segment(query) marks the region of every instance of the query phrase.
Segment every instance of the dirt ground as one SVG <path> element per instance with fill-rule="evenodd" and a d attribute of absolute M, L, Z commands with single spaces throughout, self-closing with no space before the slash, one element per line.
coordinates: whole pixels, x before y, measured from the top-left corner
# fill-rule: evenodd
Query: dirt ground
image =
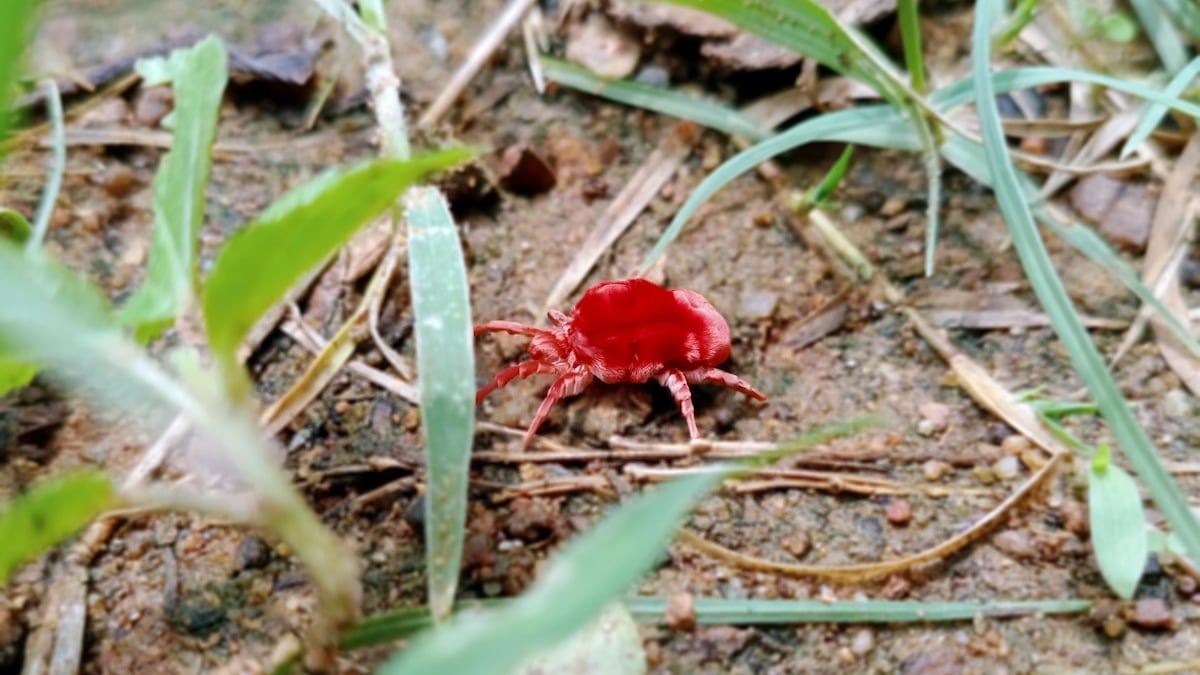
<path fill-rule="evenodd" d="M 657 272 L 666 285 L 700 290 L 730 320 L 734 357 L 726 367 L 769 395 L 763 405 L 717 387 L 696 388 L 697 421 L 702 432 L 724 440 L 779 440 L 868 411 L 888 414 L 889 424 L 822 449 L 830 470 L 892 481 L 911 490 L 895 496 L 788 487 L 712 495 L 691 515 L 691 527 L 711 540 L 770 560 L 825 565 L 878 561 L 929 548 L 965 529 L 1031 475 L 1022 438 L 973 403 L 903 316 L 866 287 L 848 291 L 845 321 L 813 343 L 806 317 L 846 289 L 825 255 L 800 237 L 766 181 L 747 174 L 719 193 L 693 220 Z M 1092 614 L 908 626 L 700 627 L 691 632 L 642 627 L 653 673 L 1001 673 L 1134 672 L 1154 662 L 1200 659 L 1197 580 L 1151 558 L 1137 597 L 1164 599 L 1173 619 L 1161 627 L 1139 625 L 1103 584 L 1091 553 L 1080 473 L 1065 465 L 987 537 L 939 564 L 875 582 L 843 585 L 740 570 L 681 546 L 637 590 L 643 594 L 707 597 L 951 600 L 1088 599 L 1098 603 Z M 530 85 L 518 41 L 513 39 L 476 81 L 448 124 L 416 144 L 464 141 L 499 149 L 526 143 L 554 167 L 558 184 L 546 193 L 457 200 L 476 319 L 532 320 L 610 201 L 654 150 L 680 131 L 678 121 L 562 90 L 540 97 Z M 265 661 L 284 635 L 302 636 L 314 600 L 295 561 L 254 533 L 183 515 L 133 517 L 120 525 L 90 567 L 85 671 L 91 673 L 198 672 Z M 412 481 L 368 501 L 359 497 L 412 471 L 366 468 L 372 457 L 418 459 L 422 450 L 414 407 L 345 372 L 281 436 L 297 479 L 324 520 L 361 552 L 366 614 L 422 603 L 424 588 L 420 511 Z M 961 175 L 948 173 L 936 277 L 919 275 L 925 232 L 925 181 L 919 156 L 859 149 L 833 214 L 851 239 L 913 298 L 945 298 L 964 291 L 983 296 L 1002 288 L 1036 308 L 990 194 Z M 551 464 L 476 464 L 460 595 L 475 598 L 517 594 L 533 579 L 546 554 L 640 485 L 638 470 L 695 463 L 595 461 Z M 205 253 L 285 190 L 327 166 L 372 155 L 373 119 L 352 86 L 339 88 L 312 131 L 300 130 L 310 94 L 251 80 L 227 96 L 206 208 Z M 163 151 L 147 135 L 101 145 L 83 140 L 69 148 L 67 177 L 47 246 L 121 301 L 138 285 L 149 244 L 152 176 Z M 301 2 L 231 3 L 202 10 L 192 4 L 70 0 L 51 4 L 34 60 L 39 71 L 81 72 L 210 28 L 249 48 L 312 29 L 318 12 Z M 127 470 L 156 430 L 98 417 L 43 382 L 0 401 L 0 498 L 62 468 L 89 463 Z M 418 111 L 432 99 L 501 6 L 498 2 L 390 2 L 393 49 L 407 105 Z M 684 442 L 688 433 L 668 393 L 651 387 L 597 387 L 555 408 L 540 435 L 572 448 L 606 449 L 613 435 L 636 441 Z M 1044 385 L 1047 398 L 1079 399 L 1082 388 L 1048 327 L 950 330 L 954 343 L 1013 391 Z M 1115 369 L 1123 391 L 1169 462 L 1188 462 L 1200 441 L 1199 409 L 1152 344 L 1143 340 Z M 703 131 L 680 169 L 580 286 L 632 274 L 675 210 L 714 164 L 736 151 L 727 137 Z M 24 642 L 43 614 L 47 586 L 62 563 L 54 554 L 22 571 L 0 597 L 0 673 L 20 672 Z M 1081 311 L 1093 317 L 1131 321 L 1138 306 L 1112 278 L 1053 239 L 1047 242 Z M 70 124 L 72 129 L 152 131 L 165 108 L 159 94 L 135 89 L 109 98 Z M 284 392 L 310 356 L 278 330 L 266 339 L 250 362 L 265 400 Z M 11 154 L 0 182 L 0 203 L 33 213 L 50 152 L 27 144 Z M 480 419 L 519 428 L 528 424 L 548 382 L 537 378 L 507 386 L 480 407 Z M 761 95 L 787 77 L 679 67 L 715 94 Z M 383 336 L 404 355 L 414 350 L 407 284 L 400 273 L 383 308 Z M 841 148 L 809 146 L 784 158 L 796 186 L 813 186 Z M 522 354 L 520 338 L 480 338 L 477 355 L 481 381 Z M 529 497 L 495 486 L 598 476 L 605 488 Z M 329 334 L 356 303 L 363 282 L 340 290 L 318 328 Z M 968 25 L 969 11 L 951 5 L 926 19 L 944 26 Z M 347 653 L 344 672 L 364 672 L 386 651 Z M 517 451 L 514 438 L 481 432 L 475 449 Z M 1092 333 L 1108 355 L 1122 338 L 1120 329 Z M 685 40 L 665 63 L 679 66 L 697 55 Z M 367 341 L 359 352 L 371 364 L 382 360 Z M 1076 430 L 1095 440 L 1100 427 L 1083 424 Z M 1187 475 L 1179 477 L 1191 495 L 1198 485 Z"/>

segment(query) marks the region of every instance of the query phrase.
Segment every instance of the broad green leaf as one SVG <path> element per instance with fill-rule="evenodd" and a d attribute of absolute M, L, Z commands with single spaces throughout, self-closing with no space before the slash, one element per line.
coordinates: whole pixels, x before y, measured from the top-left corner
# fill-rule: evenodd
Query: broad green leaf
<path fill-rule="evenodd" d="M 173 129 L 172 147 L 164 158 L 155 177 L 153 201 L 154 225 L 149 263 L 143 284 L 122 309 L 121 321 L 135 326 L 135 334 L 142 343 L 155 337 L 172 324 L 193 295 L 196 281 L 198 236 L 204 213 L 204 195 L 211 166 L 211 149 L 215 138 L 220 105 L 227 80 L 227 55 L 221 39 L 211 36 L 188 48 L 174 51 L 167 57 L 138 61 L 136 69 L 143 79 L 143 87 L 171 83 L 174 91 L 174 110 L 163 123 Z"/>
<path fill-rule="evenodd" d="M 106 300 L 97 288 L 38 249 L 27 251 L 12 242 L 0 239 L 0 352 L 6 360 L 40 364 L 60 377 L 102 396 L 102 400 L 134 397 L 130 403 L 145 405 L 148 390 L 129 375 L 127 370 L 136 355 L 135 346 L 127 340 L 111 312 Z"/>
<path fill-rule="evenodd" d="M 69 537 L 111 506 L 114 499 L 110 480 L 97 470 L 83 470 L 51 478 L 19 496 L 9 504 L 0 506 L 0 580 L 1 587 L 17 567 Z"/>
<path fill-rule="evenodd" d="M 684 514 L 699 496 L 712 488 L 723 475 L 714 471 L 673 480 L 625 503 L 551 559 L 544 573 L 525 594 L 498 608 L 456 615 L 444 625 L 417 638 L 377 671 L 384 675 L 413 675 L 431 673 L 504 673 L 517 666 L 527 655 L 560 643 L 598 616 L 602 609 L 644 575 L 657 562 Z"/>
<path fill-rule="evenodd" d="M 14 90 L 27 44 L 32 36 L 35 18 L 42 3 L 34 0 L 9 0 L 0 3 L 0 139 L 5 138 L 13 116 L 10 110 Z M 4 146 L 0 144 L 0 157 L 3 153 Z"/>
<path fill-rule="evenodd" d="M 1136 484 L 1131 476 L 1118 466 L 1106 461 L 1098 461 L 1101 455 L 1108 456 L 1107 447 L 1103 445 L 1095 460 L 1090 464 L 1088 494 L 1090 527 L 1093 547 L 1101 573 L 1115 593 L 1126 600 L 1132 598 L 1144 571 L 1149 548 L 1143 504 Z"/>
<path fill-rule="evenodd" d="M 974 83 L 981 130 L 996 198 L 1010 230 L 1014 246 L 1038 298 L 1069 355 L 1073 367 L 1087 387 L 1121 448 L 1165 517 L 1194 558 L 1200 559 L 1200 524 L 1191 512 L 1184 494 L 1160 460 L 1153 443 L 1144 429 L 1139 425 L 1099 352 L 1086 332 L 1044 246 L 1025 195 L 1021 189 L 1016 169 L 1012 164 L 995 100 L 996 93 L 990 71 L 990 22 L 985 17 L 994 16 L 1000 6 L 998 0 L 984 0 L 976 5 L 976 21 L 972 35 Z"/>
<path fill-rule="evenodd" d="M 12 209 L 0 207 L 0 237 L 18 244 L 24 244 L 32 233 L 32 227 L 22 214 Z"/>
<path fill-rule="evenodd" d="M 29 362 L 11 358 L 4 355 L 5 349 L 4 345 L 0 343 L 0 398 L 13 390 L 29 385 L 39 370 L 37 366 Z"/>
<path fill-rule="evenodd" d="M 647 671 L 646 655 L 634 620 L 627 609 L 620 604 L 612 604 L 591 623 L 560 644 L 527 660 L 513 671 L 514 675 L 544 675 L 552 673 L 602 675 L 639 675 Z"/>
<path fill-rule="evenodd" d="M 409 271 L 416 341 L 418 381 L 421 403 L 421 424 L 426 441 L 427 490 L 425 496 L 427 573 L 430 604 L 437 620 L 450 614 L 459 577 L 467 504 L 468 477 L 475 422 L 475 378 L 473 333 L 466 271 L 457 228 L 445 200 L 436 188 L 422 187 L 411 190 L 404 200 L 408 232 Z"/>
<path fill-rule="evenodd" d="M 281 298 L 296 281 L 342 246 L 361 226 L 393 204 L 398 195 L 423 176 L 470 158 L 471 151 L 457 148 L 406 161 L 380 159 L 347 169 L 330 171 L 289 192 L 243 230 L 232 236 L 222 249 L 202 288 L 202 307 L 212 351 L 228 374 L 237 370 L 235 350 L 254 322 Z"/>

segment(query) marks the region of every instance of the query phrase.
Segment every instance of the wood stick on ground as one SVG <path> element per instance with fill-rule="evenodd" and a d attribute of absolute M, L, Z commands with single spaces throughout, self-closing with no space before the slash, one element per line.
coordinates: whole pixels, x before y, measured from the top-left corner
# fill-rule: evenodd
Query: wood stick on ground
<path fill-rule="evenodd" d="M 550 309 L 558 308 L 568 295 L 576 289 L 601 257 L 628 228 L 676 172 L 691 148 L 691 144 L 684 142 L 677 134 L 671 134 L 664 144 L 653 152 L 627 182 L 620 192 L 607 207 L 597 226 L 591 231 L 575 256 L 560 276 L 543 305 L 540 316 L 544 316 Z"/>
<path fill-rule="evenodd" d="M 418 122 L 419 126 L 426 127 L 436 124 L 456 101 L 470 82 L 478 73 L 497 48 L 535 2 L 535 0 L 511 0 L 492 24 L 490 28 L 477 42 L 466 60 L 453 75 L 431 105 L 425 111 Z"/>

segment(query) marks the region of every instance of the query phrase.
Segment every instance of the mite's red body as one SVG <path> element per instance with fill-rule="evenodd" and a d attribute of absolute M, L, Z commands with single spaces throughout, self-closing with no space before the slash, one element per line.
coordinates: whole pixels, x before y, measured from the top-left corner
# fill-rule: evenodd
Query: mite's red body
<path fill-rule="evenodd" d="M 761 401 L 767 398 L 742 379 L 715 367 L 730 357 L 730 327 L 716 309 L 698 292 L 680 289 L 668 290 L 641 278 L 600 283 L 587 290 L 568 316 L 554 309 L 548 313 L 554 327 L 544 329 L 508 321 L 493 321 L 475 327 L 475 334 L 494 331 L 531 336 L 530 359 L 501 371 L 490 383 L 477 391 L 477 405 L 490 393 L 515 379 L 540 373 L 557 375 L 524 438 L 527 443 L 559 399 L 582 392 L 595 378 L 607 383 L 642 383 L 654 378 L 669 389 L 679 404 L 693 439 L 698 437 L 689 384 L 708 382 L 731 388 Z"/>

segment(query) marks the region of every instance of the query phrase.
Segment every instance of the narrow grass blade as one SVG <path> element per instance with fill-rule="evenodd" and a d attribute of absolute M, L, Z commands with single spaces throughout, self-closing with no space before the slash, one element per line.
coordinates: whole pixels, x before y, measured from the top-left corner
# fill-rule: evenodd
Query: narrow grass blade
<path fill-rule="evenodd" d="M 1066 225 L 1060 222 L 1047 208 L 1032 181 L 1018 170 L 1018 181 L 1026 200 L 1037 220 L 1050 228 L 1070 245 L 1116 277 L 1140 300 L 1148 305 L 1168 326 L 1187 348 L 1200 356 L 1200 343 L 1184 324 L 1180 321 L 1144 283 L 1136 270 L 1117 254 L 1115 250 L 1089 226 L 1079 223 Z M 992 179 L 983 147 L 960 137 L 953 137 L 942 147 L 943 155 L 952 164 L 984 185 L 992 186 Z"/>
<path fill-rule="evenodd" d="M 1124 159 L 1143 143 L 1146 138 L 1161 122 L 1167 112 L 1167 107 L 1157 103 L 1147 103 L 1141 118 L 1121 150 L 1120 157 Z M 1164 91 L 1164 95 L 1178 97 L 1188 88 L 1200 73 L 1200 55 L 1190 62 L 1171 79 Z"/>
<path fill-rule="evenodd" d="M 730 182 L 763 161 L 804 144 L 816 141 L 839 141 L 897 149 L 917 150 L 921 147 L 920 140 L 912 131 L 910 123 L 889 106 L 869 106 L 826 114 L 805 121 L 779 134 L 745 150 L 726 161 L 701 182 L 680 208 L 643 263 L 642 271 L 649 269 L 679 234 L 688 220 L 705 201 Z"/>
<path fill-rule="evenodd" d="M 1158 457 L 1152 441 L 1138 424 L 1098 351 L 1080 321 L 1047 253 L 1019 184 L 1015 167 L 1011 163 L 997 107 L 990 72 L 990 18 L 998 14 L 998 0 L 986 0 L 977 5 L 972 41 L 974 83 L 984 144 L 998 202 L 1010 229 L 1014 245 L 1039 299 L 1064 345 L 1075 369 L 1087 387 L 1120 446 L 1163 514 L 1193 557 L 1200 560 L 1200 525 L 1189 509 L 1184 495 Z"/>
<path fill-rule="evenodd" d="M 109 480 L 100 471 L 83 470 L 54 477 L 34 487 L 6 505 L 0 505 L 0 550 L 0 588 L 4 585 L 14 570 L 21 564 L 35 557 L 73 534 L 113 504 L 113 491 Z"/>
<path fill-rule="evenodd" d="M 16 2 L 0 2 L 0 140 L 4 139 L 12 122 L 11 99 L 22 64 L 26 47 L 32 35 L 35 19 L 42 3 L 34 0 L 24 0 Z M 6 145 L 0 143 L 0 157 Z"/>
<path fill-rule="evenodd" d="M 794 0 L 768 3 L 739 0 L 665 0 L 670 3 L 691 7 L 723 18 L 743 29 L 813 59 L 827 67 L 868 84 L 886 97 L 892 89 L 889 73 L 883 72 L 877 63 L 878 56 L 865 54 L 861 39 L 857 39 L 821 5 L 811 0 Z"/>
<path fill-rule="evenodd" d="M 1176 23 L 1191 36 L 1193 40 L 1200 41 L 1200 5 L 1194 0 L 1162 0 L 1163 5 L 1171 15 Z"/>
<path fill-rule="evenodd" d="M 1057 600 L 997 600 L 981 602 L 849 601 L 738 599 L 694 598 L 695 622 L 702 625 L 760 625 L 814 623 L 913 623 L 971 621 L 980 616 L 997 618 L 1086 612 L 1093 605 L 1090 601 L 1077 599 Z M 346 632 L 341 643 L 341 649 L 351 650 L 374 646 L 409 638 L 432 626 L 432 619 L 427 607 L 416 607 L 368 617 Z M 669 598 L 657 596 L 628 596 L 621 602 L 640 625 L 665 625 Z M 477 612 L 484 608 L 500 609 L 513 600 L 497 599 L 456 606 L 455 612 Z"/>
<path fill-rule="evenodd" d="M 561 642 L 595 617 L 613 599 L 619 596 L 652 567 L 661 555 L 678 524 L 697 497 L 711 489 L 722 476 L 717 473 L 705 473 L 671 481 L 656 488 L 653 492 L 632 498 L 553 558 L 541 578 L 523 595 L 496 609 L 457 615 L 446 625 L 417 638 L 378 671 L 384 675 L 401 675 L 435 673 L 504 673 L 531 654 Z"/>
<path fill-rule="evenodd" d="M 1118 90 L 1148 101 L 1160 104 L 1193 117 L 1200 117 L 1200 106 L 1131 80 L 1126 80 L 1090 71 L 1052 66 L 1032 66 L 1009 69 L 993 74 L 993 88 L 998 93 L 1040 87 L 1051 84 L 1069 82 L 1084 82 Z M 930 95 L 930 103 L 940 110 L 946 110 L 974 102 L 976 78 L 972 76 L 943 87 Z"/>
<path fill-rule="evenodd" d="M 1168 73 L 1178 73 L 1187 62 L 1188 49 L 1172 22 L 1170 15 L 1160 0 L 1129 0 L 1147 36 Z"/>
<path fill-rule="evenodd" d="M 61 94 L 54 78 L 47 78 L 43 84 L 47 89 L 46 103 L 47 115 L 51 124 L 53 147 L 53 165 L 43 187 L 31 233 L 25 247 L 32 249 L 40 247 L 49 229 L 50 220 L 60 192 L 66 165 L 66 148 Z"/>
<path fill-rule="evenodd" d="M 169 57 L 139 61 L 136 67 L 145 87 L 171 82 L 174 93 L 174 110 L 166 121 L 173 130 L 172 147 L 163 159 L 155 178 L 153 203 L 154 225 L 149 264 L 143 284 L 124 307 L 121 316 L 123 321 L 134 326 L 139 342 L 153 339 L 172 323 L 193 296 L 196 280 L 196 254 L 199 232 L 204 213 L 204 194 L 211 166 L 211 148 L 215 138 L 219 109 L 227 79 L 227 55 L 221 39 L 211 36 L 189 48 L 174 51 Z"/>
<path fill-rule="evenodd" d="M 387 209 L 404 190 L 428 173 L 449 167 L 471 156 L 469 151 L 461 148 L 406 161 L 387 159 L 372 161 L 353 168 L 330 171 L 295 189 L 271 205 L 255 221 L 233 236 L 223 247 L 202 289 L 202 307 L 213 353 L 232 384 L 239 369 L 235 355 L 237 347 L 254 322 L 286 293 L 297 280 L 343 245 L 361 226 Z"/>
<path fill-rule="evenodd" d="M 693 121 L 704 126 L 755 141 L 763 140 L 768 134 L 751 120 L 734 110 L 714 101 L 695 97 L 671 90 L 627 80 L 604 78 L 587 69 L 543 54 L 540 58 L 546 78 L 564 85 L 621 103 Z"/>
<path fill-rule="evenodd" d="M 1088 477 L 1089 517 L 1093 548 L 1102 576 L 1117 595 L 1125 599 L 1132 599 L 1144 570 L 1149 550 L 1145 514 L 1138 488 L 1132 477 L 1118 466 L 1108 462 L 1108 446 L 1102 446 L 1090 466 Z"/>
<path fill-rule="evenodd" d="M 468 477 L 475 422 L 475 377 L 473 332 L 466 272 L 458 230 L 444 198 L 436 188 L 418 186 L 405 195 L 405 208 L 408 230 L 409 269 L 417 353 L 418 381 L 421 403 L 421 423 L 426 442 L 427 489 L 425 495 L 426 528 L 426 554 L 430 604 L 437 619 L 447 618 L 451 611 L 459 577 L 467 504 Z"/>
<path fill-rule="evenodd" d="M 1085 612 L 1092 604 L 1085 600 L 1010 601 L 997 600 L 984 602 L 852 601 L 731 599 L 718 598 L 696 598 L 693 603 L 697 624 L 748 625 L 811 623 L 917 623 L 974 620 L 977 616 L 995 617 Z M 629 597 L 624 604 L 641 624 L 664 623 L 668 599 L 659 597 Z"/>

